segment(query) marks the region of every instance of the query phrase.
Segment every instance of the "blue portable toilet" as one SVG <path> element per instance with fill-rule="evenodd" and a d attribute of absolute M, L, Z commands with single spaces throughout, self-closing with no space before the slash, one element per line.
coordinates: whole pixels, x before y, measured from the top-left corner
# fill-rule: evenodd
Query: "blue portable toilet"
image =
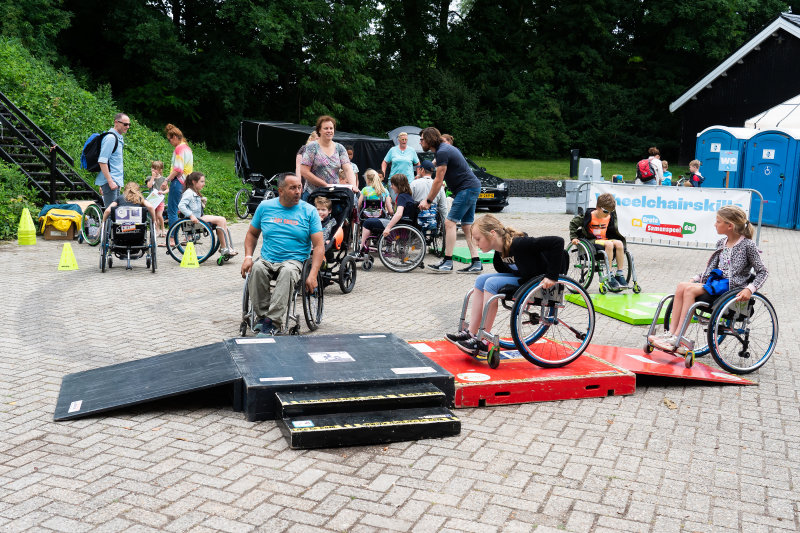
<path fill-rule="evenodd" d="M 700 172 L 704 178 L 703 187 L 725 188 L 726 171 L 719 171 L 719 157 L 721 151 L 736 150 L 739 154 L 739 169 L 735 172 L 731 172 L 728 188 L 737 188 L 741 182 L 744 157 L 744 151 L 748 140 L 760 131 L 752 128 L 717 126 L 712 126 L 697 134 L 695 158 L 701 162 Z"/>
<path fill-rule="evenodd" d="M 787 228 L 795 228 L 798 197 L 798 140 L 800 132 L 793 130 L 772 129 L 761 131 L 751 137 L 747 144 L 741 184 L 741 188 L 751 188 L 759 191 L 764 197 L 764 206 L 762 224 Z M 750 213 L 751 222 L 757 222 L 759 212 L 758 197 L 754 195 Z"/>

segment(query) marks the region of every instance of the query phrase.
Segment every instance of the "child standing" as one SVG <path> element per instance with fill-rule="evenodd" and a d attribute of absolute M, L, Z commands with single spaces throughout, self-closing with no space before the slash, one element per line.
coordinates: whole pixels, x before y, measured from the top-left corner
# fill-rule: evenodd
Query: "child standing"
<path fill-rule="evenodd" d="M 669 165 L 667 160 L 662 160 L 663 174 L 663 179 L 660 185 L 667 186 L 671 186 L 671 182 L 672 172 L 668 171 Z"/>
<path fill-rule="evenodd" d="M 206 180 L 205 175 L 200 172 L 193 172 L 186 177 L 183 195 L 182 195 L 177 209 L 194 223 L 199 219 L 206 223 L 216 225 L 216 232 L 221 243 L 221 254 L 231 257 L 239 254 L 234 249 L 230 237 L 225 217 L 220 216 L 206 215 L 202 213 L 207 199 L 199 194 L 205 186 Z"/>
<path fill-rule="evenodd" d="M 716 248 L 708 262 L 704 273 L 693 277 L 690 281 L 679 283 L 675 293 L 669 330 L 661 335 L 652 335 L 647 338 L 656 348 L 672 351 L 678 341 L 677 333 L 689 309 L 699 296 L 710 294 L 704 285 L 714 268 L 721 270 L 724 278 L 728 280 L 729 290 L 739 290 L 736 301 L 748 301 L 754 292 L 764 285 L 769 272 L 761 260 L 757 246 L 752 240 L 752 225 L 749 221 L 745 212 L 738 206 L 724 206 L 717 213 L 715 227 L 717 233 L 724 236 L 716 244 Z M 680 345 L 676 351 L 681 354 L 685 354 L 687 350 Z M 751 269 L 755 271 L 755 278 L 750 282 Z"/>
<path fill-rule="evenodd" d="M 690 184 L 686 186 L 696 187 L 700 188 L 704 181 L 704 177 L 700 174 L 699 169 L 702 163 L 698 160 L 692 160 L 689 164 L 690 175 L 685 183 Z"/>
<path fill-rule="evenodd" d="M 163 175 L 163 171 L 164 165 L 162 161 L 151 161 L 151 176 L 146 181 L 146 186 L 151 189 L 151 193 L 157 193 L 161 201 L 155 208 L 155 220 L 158 237 L 162 238 L 165 237 L 165 227 L 163 215 L 164 209 L 164 196 L 168 191 L 168 184 L 166 179 Z M 163 243 L 160 243 L 159 246 L 167 246 Z"/>
<path fill-rule="evenodd" d="M 463 351 L 475 355 L 486 355 L 489 346 L 476 338 L 485 302 L 506 285 L 520 285 L 537 276 L 544 274 L 545 278 L 540 285 L 547 290 L 555 284 L 561 269 L 564 250 L 564 239 L 557 236 L 529 237 L 509 226 L 505 226 L 493 215 L 484 215 L 473 224 L 472 238 L 476 246 L 483 252 L 494 251 L 493 264 L 496 272 L 481 274 L 476 278 L 470 309 L 469 329 L 454 333 L 449 333 L 445 336 Z M 484 326 L 487 331 L 491 330 L 497 311 L 497 300 L 487 312 Z"/>
<path fill-rule="evenodd" d="M 625 238 L 618 230 L 615 211 L 616 203 L 613 195 L 606 193 L 598 196 L 595 209 L 589 209 L 584 215 L 578 214 L 570 223 L 570 236 L 572 244 L 577 245 L 580 238 L 589 240 L 593 245 L 604 250 L 610 262 L 616 259 L 617 272 L 610 272 L 606 284 L 610 291 L 619 291 L 628 285 L 625 274 Z"/>

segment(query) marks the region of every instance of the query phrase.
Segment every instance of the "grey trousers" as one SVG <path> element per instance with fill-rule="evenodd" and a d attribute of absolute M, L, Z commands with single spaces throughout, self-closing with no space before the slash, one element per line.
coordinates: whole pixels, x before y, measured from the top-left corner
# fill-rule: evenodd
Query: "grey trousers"
<path fill-rule="evenodd" d="M 118 187 L 117 189 L 111 190 L 107 183 L 100 186 L 104 204 L 104 208 L 106 208 L 112 203 L 117 200 L 121 192 L 122 188 Z"/>
<path fill-rule="evenodd" d="M 295 286 L 299 282 L 302 272 L 303 262 L 291 260 L 280 263 L 271 263 L 259 258 L 253 263 L 248 282 L 248 289 L 250 297 L 256 316 L 259 320 L 265 317 L 269 318 L 276 327 L 283 327 L 289 303 L 289 299 Z M 275 279 L 275 287 L 271 289 L 270 282 Z"/>

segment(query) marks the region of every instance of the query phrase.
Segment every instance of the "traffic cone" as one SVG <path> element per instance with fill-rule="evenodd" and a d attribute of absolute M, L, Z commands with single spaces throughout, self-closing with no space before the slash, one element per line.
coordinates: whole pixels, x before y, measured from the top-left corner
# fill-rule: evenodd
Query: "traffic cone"
<path fill-rule="evenodd" d="M 199 268 L 199 264 L 197 256 L 195 250 L 193 242 L 188 242 L 185 249 L 181 262 L 180 267 L 187 268 Z"/>
<path fill-rule="evenodd" d="M 36 245 L 36 230 L 28 208 L 24 208 L 21 214 L 18 230 L 18 245 Z"/>
<path fill-rule="evenodd" d="M 65 243 L 62 251 L 61 258 L 59 263 L 58 270 L 78 270 L 78 266 L 70 243 Z"/>

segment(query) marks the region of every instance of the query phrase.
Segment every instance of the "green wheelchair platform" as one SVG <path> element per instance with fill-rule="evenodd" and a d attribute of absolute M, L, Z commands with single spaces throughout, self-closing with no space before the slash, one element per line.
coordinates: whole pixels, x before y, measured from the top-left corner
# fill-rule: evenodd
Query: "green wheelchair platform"
<path fill-rule="evenodd" d="M 453 253 L 453 260 L 458 262 L 465 263 L 471 263 L 471 258 L 468 247 L 455 247 Z M 476 248 L 476 251 L 478 251 L 480 259 L 482 263 L 491 263 L 493 259 L 494 252 L 482 252 Z"/>
<path fill-rule="evenodd" d="M 635 294 L 628 292 L 624 293 L 590 294 L 596 312 L 633 325 L 648 325 L 652 322 L 653 316 L 660 300 L 667 294 L 663 293 L 645 293 Z M 581 299 L 575 295 L 567 295 L 566 299 L 580 305 Z M 659 324 L 663 323 L 664 308 L 663 307 L 658 322 Z"/>

